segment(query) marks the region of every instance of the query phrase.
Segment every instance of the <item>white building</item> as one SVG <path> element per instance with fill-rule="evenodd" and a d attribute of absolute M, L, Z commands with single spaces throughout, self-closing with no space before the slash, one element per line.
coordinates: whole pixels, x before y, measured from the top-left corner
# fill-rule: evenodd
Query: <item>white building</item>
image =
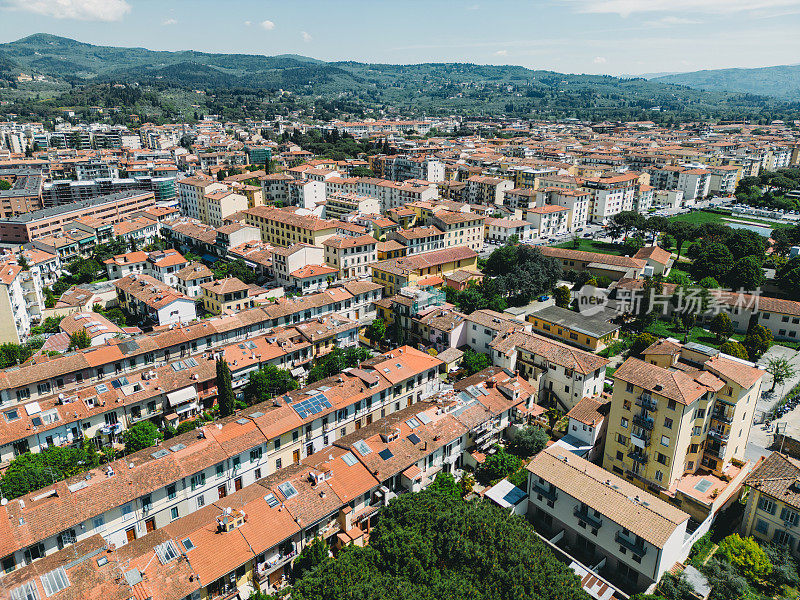
<path fill-rule="evenodd" d="M 677 188 L 683 192 L 684 202 L 686 205 L 692 204 L 699 199 L 705 198 L 709 193 L 711 173 L 708 169 L 701 168 L 689 169 L 679 173 Z"/>
<path fill-rule="evenodd" d="M 0 266 L 0 343 L 12 343 L 19 344 L 25 340 L 30 333 L 32 319 L 40 319 L 43 306 L 42 286 L 38 273 L 30 271 L 23 271 L 21 266 L 15 264 L 7 263 Z"/>
<path fill-rule="evenodd" d="M 273 267 L 276 281 L 279 286 L 291 287 L 294 283 L 294 279 L 291 274 L 298 271 L 303 268 L 311 265 L 322 266 L 325 262 L 325 252 L 323 248 L 313 246 L 306 244 L 295 244 L 291 246 L 283 248 L 276 248 L 273 253 Z"/>
<path fill-rule="evenodd" d="M 336 277 L 339 279 L 366 278 L 370 276 L 370 270 L 369 266 L 377 261 L 377 241 L 372 236 L 366 235 L 357 237 L 337 235 L 327 239 L 323 243 L 325 264 L 338 270 Z"/>

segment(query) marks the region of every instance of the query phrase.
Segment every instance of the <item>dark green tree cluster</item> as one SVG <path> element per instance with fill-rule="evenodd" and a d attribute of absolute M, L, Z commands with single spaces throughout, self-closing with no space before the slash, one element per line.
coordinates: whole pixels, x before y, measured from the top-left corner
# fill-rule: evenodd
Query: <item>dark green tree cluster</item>
<path fill-rule="evenodd" d="M 370 352 L 364 348 L 356 347 L 350 347 L 345 350 L 339 348 L 335 348 L 322 358 L 309 372 L 307 379 L 307 383 L 313 383 L 320 380 L 340 373 L 343 369 L 356 366 L 371 356 Z"/>
<path fill-rule="evenodd" d="M 466 371 L 466 376 L 469 376 L 479 372 L 491 366 L 491 360 L 489 356 L 483 353 L 478 353 L 469 348 L 464 351 L 461 362 L 461 368 Z"/>
<path fill-rule="evenodd" d="M 524 519 L 514 516 L 487 502 L 464 502 L 450 485 L 443 484 L 419 493 L 399 496 L 384 510 L 367 547 L 348 547 L 334 559 L 324 560 L 305 573 L 293 588 L 292 597 L 296 600 L 440 600 L 446 598 L 480 600 L 589 600 L 573 572 L 547 549 Z"/>
<path fill-rule="evenodd" d="M 233 414 L 235 407 L 235 397 L 232 386 L 232 375 L 227 363 L 222 357 L 216 360 L 216 383 L 218 395 L 217 399 L 220 417 L 224 417 Z"/>
<path fill-rule="evenodd" d="M 19 497 L 95 467 L 99 464 L 99 456 L 92 442 L 87 440 L 81 448 L 74 448 L 53 446 L 38 453 L 26 452 L 13 459 L 0 479 L 0 487 L 3 497 L 10 499 Z"/>
<path fill-rule="evenodd" d="M 250 373 L 248 382 L 245 386 L 243 391 L 245 402 L 249 405 L 264 402 L 276 396 L 298 388 L 299 384 L 292 376 L 288 370 L 278 368 L 273 365 L 266 365 L 256 371 Z"/>
<path fill-rule="evenodd" d="M 227 277 L 233 277 L 237 278 L 246 284 L 250 284 L 255 282 L 257 278 L 255 271 L 247 267 L 246 263 L 240 259 L 230 261 L 217 261 L 214 265 L 212 270 L 216 279 L 223 279 Z"/>
<path fill-rule="evenodd" d="M 503 290 L 498 280 L 486 277 L 478 284 L 471 282 L 464 290 L 457 290 L 448 286 L 443 287 L 447 302 L 454 305 L 463 313 L 469 314 L 477 310 L 487 309 L 502 312 L 509 306 L 503 294 Z"/>
<path fill-rule="evenodd" d="M 744 229 L 733 229 L 725 225 L 711 222 L 693 228 L 693 239 L 700 240 L 690 246 L 687 255 L 693 260 L 691 270 L 696 279 L 703 279 L 709 277 L 733 289 L 754 290 L 764 284 L 765 278 L 762 270 L 765 254 L 767 240 L 755 232 Z"/>
<path fill-rule="evenodd" d="M 43 345 L 45 340 L 41 337 L 32 337 L 24 344 L 15 344 L 10 342 L 0 345 L 0 368 L 5 368 L 14 366 L 25 362 L 33 356 Z"/>
<path fill-rule="evenodd" d="M 550 438 L 542 427 L 535 425 L 531 425 L 520 431 L 508 445 L 508 451 L 514 455 L 527 458 L 535 455 L 545 448 Z"/>
<path fill-rule="evenodd" d="M 544 256 L 538 248 L 526 245 L 507 245 L 495 250 L 488 258 L 484 270 L 485 274 L 494 277 L 500 295 L 511 297 L 513 302 L 526 303 L 536 296 L 550 291 L 561 276 L 562 270 L 559 261 L 551 257 Z"/>
<path fill-rule="evenodd" d="M 484 484 L 492 484 L 501 479 L 517 473 L 522 468 L 522 461 L 517 455 L 509 453 L 501 446 L 494 446 L 494 452 L 486 457 L 483 463 L 479 464 L 476 473 L 476 478 Z"/>
<path fill-rule="evenodd" d="M 73 333 L 69 336 L 69 342 L 68 351 L 84 349 L 91 346 L 91 339 L 86 330 L 81 330 Z"/>
<path fill-rule="evenodd" d="M 787 197 L 785 192 L 800 189 L 800 168 L 783 168 L 776 172 L 765 171 L 756 176 L 743 177 L 738 183 L 735 194 L 739 201 L 753 206 L 777 210 L 800 210 L 800 201 L 795 197 Z"/>
<path fill-rule="evenodd" d="M 163 439 L 163 435 L 153 423 L 147 420 L 143 420 L 136 423 L 126 430 L 123 434 L 122 438 L 125 445 L 125 451 L 130 454 L 149 447 L 153 446 L 157 440 Z"/>

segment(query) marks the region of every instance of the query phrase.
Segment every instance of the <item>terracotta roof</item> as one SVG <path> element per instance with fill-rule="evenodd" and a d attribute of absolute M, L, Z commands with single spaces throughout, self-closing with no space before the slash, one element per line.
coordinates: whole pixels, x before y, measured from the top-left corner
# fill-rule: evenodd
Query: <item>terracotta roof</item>
<path fill-rule="evenodd" d="M 690 404 L 709 391 L 718 391 L 724 387 L 724 382 L 707 372 L 699 371 L 692 373 L 677 370 L 667 369 L 630 357 L 615 372 L 613 377 L 686 405 Z"/>
<path fill-rule="evenodd" d="M 656 547 L 662 548 L 681 525 L 687 522 L 690 516 L 679 509 L 635 486 L 631 483 L 602 468 L 558 447 L 550 447 L 542 451 L 528 464 L 527 469 L 534 475 L 542 478 L 567 495 L 587 505 L 589 509 L 598 511 L 602 516 L 635 534 Z"/>
<path fill-rule="evenodd" d="M 598 263 L 628 268 L 641 269 L 646 265 L 646 261 L 628 257 L 583 251 L 545 246 L 544 246 L 540 248 L 543 255 L 560 259 L 573 260 L 589 263 Z"/>
<path fill-rule="evenodd" d="M 640 249 L 634 256 L 634 258 L 644 260 L 651 259 L 661 264 L 666 265 L 671 258 L 671 252 L 668 251 L 656 245 L 657 246 L 646 246 Z"/>
<path fill-rule="evenodd" d="M 519 331 L 501 334 L 490 344 L 493 349 L 507 354 L 512 351 L 520 349 L 544 358 L 548 361 L 570 369 L 573 369 L 584 375 L 590 374 L 607 365 L 610 361 L 599 356 L 544 337 L 533 333 Z"/>
<path fill-rule="evenodd" d="M 800 510 L 800 461 L 780 452 L 772 452 L 760 465 L 756 467 L 744 481 L 744 485 L 748 486 Z"/>
<path fill-rule="evenodd" d="M 566 416 L 588 425 L 595 426 L 601 422 L 608 414 L 610 405 L 610 401 L 601 397 L 584 397 L 568 412 Z"/>

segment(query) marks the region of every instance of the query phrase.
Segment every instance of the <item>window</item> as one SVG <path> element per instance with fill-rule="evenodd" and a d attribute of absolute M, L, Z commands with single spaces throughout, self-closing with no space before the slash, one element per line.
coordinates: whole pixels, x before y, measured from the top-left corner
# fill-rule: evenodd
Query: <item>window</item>
<path fill-rule="evenodd" d="M 667 436 L 662 435 L 661 439 L 661 443 L 663 446 L 668 447 L 670 444 L 670 438 Z"/>
<path fill-rule="evenodd" d="M 274 448 L 276 451 L 280 449 L 281 444 L 281 440 L 280 438 L 276 438 L 274 441 Z"/>
<path fill-rule="evenodd" d="M 760 533 L 766 535 L 768 534 L 768 526 L 767 522 L 761 519 L 757 519 L 756 522 L 755 530 Z"/>
<path fill-rule="evenodd" d="M 622 417 L 620 423 L 621 427 L 626 428 L 628 427 L 628 419 L 624 417 Z"/>
<path fill-rule="evenodd" d="M 655 480 L 659 482 L 661 482 L 663 479 L 663 475 L 662 471 L 658 470 L 655 473 Z"/>
<path fill-rule="evenodd" d="M 197 507 L 198 509 L 204 506 L 205 504 L 204 497 L 202 494 L 197 497 Z"/>
<path fill-rule="evenodd" d="M 759 498 L 758 507 L 759 509 L 774 515 L 776 511 L 776 506 L 775 502 L 768 498 L 763 496 Z"/>
<path fill-rule="evenodd" d="M 692 429 L 692 435 L 695 436 L 700 435 L 702 432 L 702 427 L 700 426 L 694 426 Z"/>
<path fill-rule="evenodd" d="M 667 463 L 667 456 L 657 451 L 656 456 L 656 460 L 661 464 L 666 465 Z"/>
<path fill-rule="evenodd" d="M 630 383 L 626 383 L 626 392 L 631 393 L 634 391 L 634 386 Z"/>
<path fill-rule="evenodd" d="M 220 478 L 224 476 L 224 466 L 221 462 L 220 464 L 216 465 L 216 478 Z"/>
<path fill-rule="evenodd" d="M 276 470 L 280 470 L 282 467 L 282 460 L 281 458 L 277 458 L 275 462 L 276 466 Z"/>
<path fill-rule="evenodd" d="M 672 429 L 673 424 L 673 420 L 671 418 L 665 417 L 664 422 L 664 427 L 668 429 Z"/>
<path fill-rule="evenodd" d="M 621 451 L 617 451 L 616 454 L 616 459 L 620 461 L 624 460 L 623 459 L 623 454 Z"/>
<path fill-rule="evenodd" d="M 790 509 L 782 508 L 780 516 L 781 520 L 795 527 L 800 523 L 800 514 Z"/>
<path fill-rule="evenodd" d="M 97 517 L 93 518 L 93 527 L 95 531 L 100 532 L 105 530 L 105 523 L 104 518 L 102 515 Z"/>
<path fill-rule="evenodd" d="M 627 438 L 621 434 L 618 433 L 617 436 L 617 442 L 622 445 L 626 445 L 627 442 Z"/>
<path fill-rule="evenodd" d="M 178 507 L 172 507 L 171 510 L 171 519 L 174 520 L 179 518 L 179 512 Z"/>
<path fill-rule="evenodd" d="M 263 454 L 263 450 L 260 446 L 259 447 L 254 449 L 250 451 L 250 462 L 253 463 L 261 459 Z"/>
<path fill-rule="evenodd" d="M 176 498 L 176 487 L 173 483 L 173 485 L 167 486 L 166 490 L 167 494 L 167 498 L 171 500 Z"/>
<path fill-rule="evenodd" d="M 706 410 L 704 409 L 698 409 L 696 414 L 695 418 L 704 418 L 706 413 Z"/>
<path fill-rule="evenodd" d="M 133 517 L 132 506 L 129 502 L 128 504 L 123 505 L 121 510 L 122 512 L 123 521 L 129 520 L 129 519 Z"/>
<path fill-rule="evenodd" d="M 191 477 L 191 489 L 194 490 L 199 487 L 205 486 L 206 479 L 204 471 L 196 474 Z"/>
<path fill-rule="evenodd" d="M 669 399 L 667 404 L 667 408 L 670 410 L 675 410 L 676 408 L 676 401 L 671 399 Z"/>

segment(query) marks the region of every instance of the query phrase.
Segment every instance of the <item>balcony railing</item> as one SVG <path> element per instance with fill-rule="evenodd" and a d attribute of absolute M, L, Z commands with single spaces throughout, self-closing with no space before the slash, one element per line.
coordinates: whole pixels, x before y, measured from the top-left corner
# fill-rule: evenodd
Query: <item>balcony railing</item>
<path fill-rule="evenodd" d="M 635 439 L 639 441 L 645 448 L 650 445 L 651 438 L 649 430 L 641 430 L 632 432 L 631 437 L 632 441 Z"/>
<path fill-rule="evenodd" d="M 533 492 L 537 494 L 547 498 L 552 501 L 555 501 L 557 498 L 557 494 L 555 490 L 556 489 L 546 488 L 537 483 L 533 487 Z"/>
<path fill-rule="evenodd" d="M 635 400 L 636 405 L 645 408 L 646 410 L 653 411 L 657 410 L 657 401 L 652 398 L 651 396 L 642 394 Z"/>
<path fill-rule="evenodd" d="M 704 450 L 704 452 L 717 458 L 724 459 L 725 451 L 726 450 L 725 446 L 715 447 L 707 446 Z"/>
<path fill-rule="evenodd" d="M 593 528 L 597 529 L 601 528 L 603 523 L 602 519 L 594 516 L 593 514 L 589 513 L 588 509 L 584 509 L 577 505 L 573 512 L 574 516 L 581 521 L 585 522 L 592 526 Z"/>
<path fill-rule="evenodd" d="M 718 441 L 723 442 L 727 442 L 729 438 L 729 434 L 722 430 L 711 428 L 708 432 L 709 437 Z"/>
<path fill-rule="evenodd" d="M 639 542 L 634 542 L 629 539 L 620 532 L 616 532 L 615 541 L 621 546 L 634 553 L 641 557 L 645 555 L 647 550 L 643 543 Z"/>
<path fill-rule="evenodd" d="M 731 423 L 733 420 L 733 411 L 727 411 L 714 410 L 712 413 L 712 419 L 714 419 L 724 423 Z"/>
<path fill-rule="evenodd" d="M 641 415 L 634 415 L 633 419 L 633 423 L 638 426 L 649 431 L 654 428 L 654 419 Z"/>
<path fill-rule="evenodd" d="M 646 464 L 649 459 L 648 455 L 640 450 L 633 445 L 628 451 L 627 456 L 631 458 L 635 461 L 641 464 Z"/>

